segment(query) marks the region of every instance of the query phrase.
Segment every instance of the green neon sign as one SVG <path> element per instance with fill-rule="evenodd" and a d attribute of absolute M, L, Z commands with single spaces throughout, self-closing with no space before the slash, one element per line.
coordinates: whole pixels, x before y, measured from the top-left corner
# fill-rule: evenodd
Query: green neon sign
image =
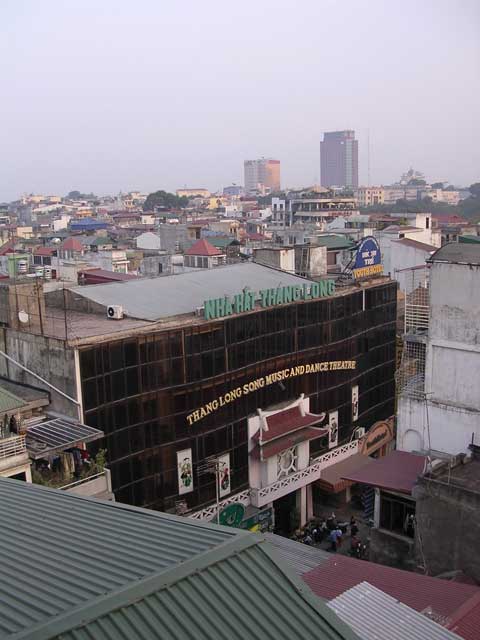
<path fill-rule="evenodd" d="M 263 309 L 302 300 L 311 300 L 329 296 L 335 294 L 335 281 L 330 279 L 306 284 L 264 289 L 257 292 L 246 290 L 231 297 L 226 296 L 221 298 L 210 299 L 204 301 L 204 316 L 206 320 L 215 319 L 253 310 L 258 302 Z"/>

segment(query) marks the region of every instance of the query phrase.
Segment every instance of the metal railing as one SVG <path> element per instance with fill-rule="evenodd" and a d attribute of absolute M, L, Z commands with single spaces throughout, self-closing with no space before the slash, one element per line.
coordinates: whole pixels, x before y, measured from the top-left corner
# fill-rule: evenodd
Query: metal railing
<path fill-rule="evenodd" d="M 20 455 L 26 454 L 27 450 L 25 440 L 25 435 L 16 435 L 0 440 L 0 459 L 3 459 L 15 456 Z"/>

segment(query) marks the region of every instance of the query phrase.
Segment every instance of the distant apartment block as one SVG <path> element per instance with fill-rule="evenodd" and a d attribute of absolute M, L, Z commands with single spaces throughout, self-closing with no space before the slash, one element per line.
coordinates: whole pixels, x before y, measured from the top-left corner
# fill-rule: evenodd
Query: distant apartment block
<path fill-rule="evenodd" d="M 267 193 L 276 192 L 280 190 L 280 160 L 262 158 L 257 160 L 248 160 L 244 161 L 244 181 L 246 194 L 259 194 L 263 195 Z"/>
<path fill-rule="evenodd" d="M 358 142 L 355 138 L 355 133 L 352 129 L 343 131 L 325 132 L 323 141 L 320 142 L 321 185 L 325 187 L 330 187 L 334 186 L 339 187 L 358 188 Z"/>
<path fill-rule="evenodd" d="M 183 197 L 192 198 L 196 197 L 209 198 L 211 195 L 210 191 L 204 188 L 184 188 L 182 189 L 177 189 L 176 192 L 177 197 Z"/>
<path fill-rule="evenodd" d="M 360 207 L 368 207 L 368 206 L 384 204 L 385 198 L 385 193 L 383 187 L 359 187 L 356 191 L 356 196 Z"/>

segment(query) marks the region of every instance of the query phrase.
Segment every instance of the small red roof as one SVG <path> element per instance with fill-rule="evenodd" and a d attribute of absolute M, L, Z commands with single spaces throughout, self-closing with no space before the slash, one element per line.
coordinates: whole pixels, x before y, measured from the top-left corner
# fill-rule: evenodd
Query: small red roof
<path fill-rule="evenodd" d="M 0 256 L 4 256 L 8 254 L 9 253 L 14 253 L 15 243 L 15 242 L 11 240 L 9 241 L 8 241 L 0 247 Z"/>
<path fill-rule="evenodd" d="M 408 452 L 395 450 L 386 456 L 380 459 L 373 459 L 371 463 L 364 467 L 350 473 L 345 473 L 342 478 L 353 482 L 378 487 L 383 489 L 396 491 L 410 495 L 413 487 L 419 476 L 424 472 L 427 459 L 425 456 L 415 454 Z"/>
<path fill-rule="evenodd" d="M 308 427 L 296 431 L 286 436 L 278 438 L 267 443 L 262 443 L 262 446 L 258 445 L 249 454 L 258 459 L 265 460 L 293 447 L 302 442 L 308 441 L 327 435 L 328 429 L 324 429 L 312 427 Z"/>
<path fill-rule="evenodd" d="M 248 233 L 247 236 L 248 239 L 254 241 L 261 241 L 265 240 L 266 236 L 264 234 L 256 233 Z"/>
<path fill-rule="evenodd" d="M 62 243 L 60 248 L 63 250 L 78 252 L 82 252 L 83 250 L 83 246 L 79 240 L 73 237 L 69 237 Z"/>
<path fill-rule="evenodd" d="M 437 614 L 443 617 L 450 617 L 463 605 L 473 597 L 477 597 L 480 592 L 478 587 L 445 580 L 352 558 L 336 554 L 318 566 L 302 575 L 302 579 L 319 598 L 330 600 L 364 581 L 369 583 L 417 611 L 422 612 L 430 607 Z"/>
<path fill-rule="evenodd" d="M 37 247 L 34 251 L 34 255 L 43 256 L 52 256 L 56 249 L 55 249 L 51 247 L 46 247 L 40 246 L 42 247 Z"/>
<path fill-rule="evenodd" d="M 266 417 L 265 420 L 267 428 L 262 430 L 262 444 L 266 443 L 304 428 L 312 426 L 321 422 L 325 419 L 325 414 L 316 414 L 308 413 L 302 414 L 300 408 L 297 404 L 296 406 L 280 411 Z M 260 430 L 252 438 L 257 441 L 260 441 Z M 317 437 L 320 437 L 328 432 L 327 428 L 324 433 L 319 433 Z"/>
<path fill-rule="evenodd" d="M 211 245 L 208 241 L 204 239 L 200 239 L 191 246 L 185 253 L 185 255 L 206 256 L 213 256 L 224 255 L 223 252 Z"/>
<path fill-rule="evenodd" d="M 444 214 L 437 214 L 433 213 L 433 218 L 439 222 L 445 223 L 464 224 L 468 224 L 468 221 L 460 216 L 453 214 L 454 215 Z"/>

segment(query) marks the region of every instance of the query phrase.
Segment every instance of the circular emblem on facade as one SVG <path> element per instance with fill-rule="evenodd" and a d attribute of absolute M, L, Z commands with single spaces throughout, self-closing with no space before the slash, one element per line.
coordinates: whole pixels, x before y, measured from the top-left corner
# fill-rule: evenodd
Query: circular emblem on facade
<path fill-rule="evenodd" d="M 225 526 L 230 526 L 232 527 L 239 526 L 242 521 L 245 512 L 245 508 L 242 504 L 238 503 L 234 503 L 226 507 L 220 512 L 219 519 L 219 523 Z"/>

